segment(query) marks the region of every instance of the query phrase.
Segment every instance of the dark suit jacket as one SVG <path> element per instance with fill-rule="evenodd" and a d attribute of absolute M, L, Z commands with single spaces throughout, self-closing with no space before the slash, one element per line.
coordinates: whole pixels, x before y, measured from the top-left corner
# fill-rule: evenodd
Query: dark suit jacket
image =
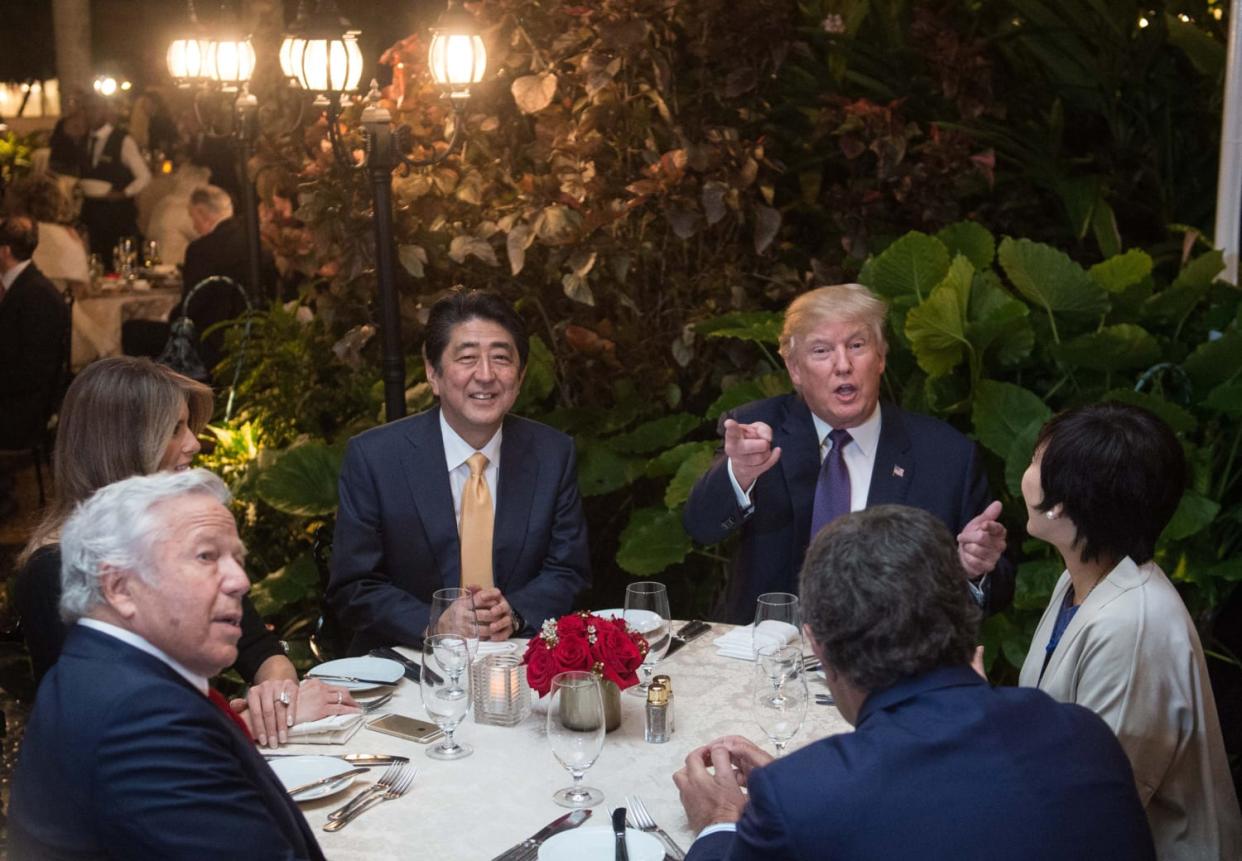
<path fill-rule="evenodd" d="M 326 597 L 340 621 L 355 632 L 350 653 L 361 653 L 376 646 L 422 642 L 434 590 L 460 585 L 460 545 L 439 420 L 439 407 L 369 430 L 350 440 L 342 469 L 330 582 Z M 577 484 L 573 439 L 542 424 L 510 415 L 503 422 L 493 545 L 493 581 L 530 628 L 571 611 L 575 595 L 590 584 L 587 531 Z"/>
<path fill-rule="evenodd" d="M 69 325 L 64 298 L 32 262 L 15 280 L 0 302 L 0 448 L 21 448 L 33 445 L 39 437 L 52 411 L 65 367 L 66 330 Z"/>
<path fill-rule="evenodd" d="M 201 693 L 161 661 L 109 635 L 77 625 L 68 636 L 60 660 L 45 678 L 26 729 L 15 775 L 8 823 L 11 859 L 221 859 L 239 857 L 274 859 L 323 859 L 304 818 L 248 738 Z"/>
<path fill-rule="evenodd" d="M 747 404 L 723 416 L 744 423 L 763 421 L 773 428 L 773 445 L 783 450 L 776 465 L 758 478 L 751 497 L 755 507 L 748 517 L 736 503 L 723 453 L 693 488 L 682 517 L 686 529 L 697 542 L 707 545 L 718 543 L 740 529 L 742 540 L 733 558 L 733 569 L 723 614 L 724 620 L 738 625 L 752 622 L 756 598 L 767 591 L 798 593 L 798 575 L 809 543 L 814 494 L 821 463 L 817 438 L 810 411 L 801 396 L 789 394 Z M 921 508 L 939 517 L 954 535 L 986 508 L 992 498 L 974 443 L 943 422 L 882 403 L 881 428 L 867 505 L 900 504 Z M 983 583 L 988 611 L 1002 610 L 1012 599 L 1015 573 L 1011 562 L 1004 557 Z"/>
<path fill-rule="evenodd" d="M 1023 861 L 1123 859 L 1138 861 L 1155 858 L 1150 833 L 1125 754 L 1105 722 L 1085 708 L 1060 703 L 1027 688 L 991 688 L 969 667 L 941 668 L 869 695 L 861 710 L 856 730 L 822 739 L 748 775 L 749 801 L 735 833 L 714 833 L 694 843 L 687 860 L 884 859 Z"/>

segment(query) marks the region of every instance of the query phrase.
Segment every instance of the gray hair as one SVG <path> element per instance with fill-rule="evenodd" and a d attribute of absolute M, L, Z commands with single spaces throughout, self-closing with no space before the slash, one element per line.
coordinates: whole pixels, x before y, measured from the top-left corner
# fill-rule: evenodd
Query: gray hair
<path fill-rule="evenodd" d="M 887 343 L 884 334 L 884 324 L 889 306 L 864 286 L 856 283 L 821 286 L 797 297 L 786 310 L 782 331 L 779 337 L 779 352 L 788 363 L 799 339 L 807 337 L 816 327 L 826 322 L 858 323 L 867 326 L 882 357 L 887 351 Z"/>
<path fill-rule="evenodd" d="M 177 525 L 166 522 L 154 509 L 162 502 L 193 494 L 207 495 L 227 505 L 232 496 L 221 479 L 204 468 L 180 472 L 166 472 L 128 478 L 103 487 L 79 505 L 65 523 L 61 532 L 61 584 L 60 615 L 70 625 L 104 602 L 100 578 L 106 568 L 131 571 L 150 584 L 154 582 L 153 551 L 157 542 Z"/>
<path fill-rule="evenodd" d="M 801 571 L 802 618 L 823 650 L 824 660 L 856 686 L 868 691 L 881 690 L 906 677 L 918 675 L 942 666 L 967 665 L 976 646 L 981 613 L 968 588 L 954 538 L 940 520 L 926 511 L 905 506 L 881 505 L 838 518 L 815 537 Z"/>
<path fill-rule="evenodd" d="M 204 208 L 216 218 L 221 219 L 231 217 L 233 213 L 233 205 L 231 197 L 225 190 L 217 186 L 205 186 L 194 189 L 190 196 L 189 203 L 191 207 L 198 206 Z"/>

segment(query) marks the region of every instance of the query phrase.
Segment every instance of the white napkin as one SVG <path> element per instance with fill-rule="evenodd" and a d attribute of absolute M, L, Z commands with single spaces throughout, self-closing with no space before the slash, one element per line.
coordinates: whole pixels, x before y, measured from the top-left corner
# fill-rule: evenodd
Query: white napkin
<path fill-rule="evenodd" d="M 297 724 L 288 729 L 288 737 L 291 743 L 325 744 L 342 744 L 348 741 L 363 724 L 364 714 L 341 714 L 328 716 L 315 721 Z"/>
<path fill-rule="evenodd" d="M 797 627 L 788 623 L 772 620 L 766 620 L 758 625 L 757 632 L 754 625 L 749 625 L 735 628 L 714 640 L 717 654 L 721 656 L 752 661 L 756 659 L 755 648 L 770 645 L 784 646 L 794 641 L 798 635 Z"/>
<path fill-rule="evenodd" d="M 517 651 L 517 643 L 511 640 L 505 641 L 480 641 L 478 644 L 477 655 L 482 656 L 497 654 L 507 654 Z"/>

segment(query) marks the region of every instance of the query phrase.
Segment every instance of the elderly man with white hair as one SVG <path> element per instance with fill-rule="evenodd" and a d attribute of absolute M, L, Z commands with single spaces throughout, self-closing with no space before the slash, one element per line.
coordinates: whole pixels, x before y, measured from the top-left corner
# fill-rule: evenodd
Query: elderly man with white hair
<path fill-rule="evenodd" d="M 8 833 L 10 858 L 225 858 L 238 854 L 265 859 L 320 859 L 324 858 L 303 817 L 219 695 L 209 689 L 207 680 L 235 660 L 243 597 L 250 585 L 242 564 L 246 553 L 228 507 L 229 493 L 219 478 L 203 469 L 130 478 L 102 488 L 78 508 L 62 529 L 62 617 L 73 625 L 59 660 L 44 680 L 24 738 L 14 780 Z"/>

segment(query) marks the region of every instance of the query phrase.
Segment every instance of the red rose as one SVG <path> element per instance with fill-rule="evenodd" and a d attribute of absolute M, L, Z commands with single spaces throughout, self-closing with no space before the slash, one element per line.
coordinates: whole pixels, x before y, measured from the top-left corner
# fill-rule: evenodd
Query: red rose
<path fill-rule="evenodd" d="M 581 614 L 577 613 L 573 613 L 562 617 L 557 621 L 556 628 L 558 638 L 586 638 L 586 622 Z"/>
<path fill-rule="evenodd" d="M 585 671 L 591 669 L 592 659 L 591 651 L 584 634 L 573 636 L 568 636 L 560 634 L 557 646 L 551 651 L 561 671 L 581 670 Z"/>
<path fill-rule="evenodd" d="M 527 680 L 530 687 L 537 692 L 541 697 L 546 695 L 550 689 L 552 678 L 561 671 L 557 661 L 542 639 L 535 637 L 529 643 L 523 659 L 527 669 Z"/>
<path fill-rule="evenodd" d="M 620 689 L 627 689 L 638 682 L 636 672 L 643 659 L 643 652 L 625 629 L 623 623 L 601 625 L 597 630 L 597 640 L 593 652 L 595 659 L 603 664 L 603 674 L 605 678 L 617 684 Z"/>

